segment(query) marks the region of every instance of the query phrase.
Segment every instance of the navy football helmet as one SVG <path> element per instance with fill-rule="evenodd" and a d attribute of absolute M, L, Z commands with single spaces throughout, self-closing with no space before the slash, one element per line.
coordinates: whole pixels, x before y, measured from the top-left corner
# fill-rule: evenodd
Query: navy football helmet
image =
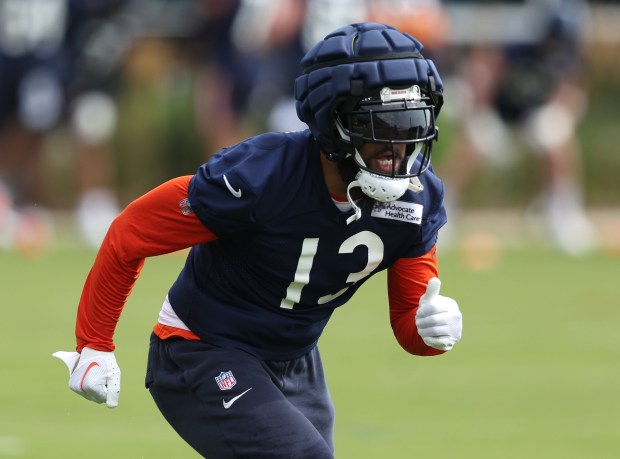
<path fill-rule="evenodd" d="M 411 186 L 410 179 L 415 178 L 426 170 L 430 162 L 432 142 L 437 138 L 436 119 L 443 103 L 442 82 L 433 62 L 422 57 L 423 45 L 413 37 L 390 26 L 376 23 L 357 23 L 340 28 L 328 35 L 311 49 L 300 62 L 304 73 L 295 80 L 296 107 L 299 118 L 307 124 L 328 159 L 339 162 L 352 157 L 361 174 L 357 174 L 355 186 L 361 186 L 363 192 L 374 199 L 388 201 L 397 199 L 409 188 L 420 191 L 419 187 Z M 406 144 L 408 157 L 403 168 L 387 174 L 368 169 L 358 152 L 362 144 L 367 142 L 392 144 Z"/>

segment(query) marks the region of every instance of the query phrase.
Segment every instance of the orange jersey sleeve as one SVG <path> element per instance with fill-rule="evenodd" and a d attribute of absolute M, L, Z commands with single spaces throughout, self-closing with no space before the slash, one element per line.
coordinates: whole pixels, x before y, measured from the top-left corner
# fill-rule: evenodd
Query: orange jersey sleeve
<path fill-rule="evenodd" d="M 147 257 L 169 253 L 203 243 L 215 240 L 216 236 L 204 226 L 190 208 L 187 201 L 187 191 L 191 176 L 184 176 L 166 182 L 133 202 L 114 220 L 107 233 L 85 282 L 78 307 L 76 329 L 77 349 L 79 353 L 84 346 L 103 351 L 114 351 L 113 335 L 123 307 L 138 277 Z"/>
<path fill-rule="evenodd" d="M 442 351 L 427 346 L 417 332 L 415 317 L 418 308 L 420 297 L 425 293 L 428 282 L 431 278 L 438 276 L 438 266 L 436 252 L 436 245 L 430 251 L 421 257 L 400 259 L 388 269 L 388 291 L 390 311 L 390 320 L 393 331 L 398 342 L 407 352 L 417 355 L 428 356 L 442 354 Z"/>

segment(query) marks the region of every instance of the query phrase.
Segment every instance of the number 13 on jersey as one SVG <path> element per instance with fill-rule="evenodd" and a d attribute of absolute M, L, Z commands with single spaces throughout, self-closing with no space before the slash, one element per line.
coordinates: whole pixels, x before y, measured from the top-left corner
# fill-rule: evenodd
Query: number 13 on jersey
<path fill-rule="evenodd" d="M 368 252 L 367 263 L 362 271 L 350 273 L 346 280 L 346 285 L 339 291 L 335 293 L 328 293 L 318 299 L 318 304 L 324 304 L 340 296 L 357 282 L 369 276 L 383 260 L 384 248 L 383 242 L 378 235 L 370 231 L 362 231 L 346 239 L 341 245 L 338 254 L 352 253 L 357 246 L 365 246 Z M 313 268 L 314 259 L 319 245 L 319 238 L 305 238 L 303 243 L 294 278 L 287 288 L 286 297 L 282 299 L 280 307 L 286 309 L 293 309 L 294 305 L 300 301 L 303 288 L 310 283 L 310 273 Z M 320 269 L 320 265 L 314 269 Z"/>

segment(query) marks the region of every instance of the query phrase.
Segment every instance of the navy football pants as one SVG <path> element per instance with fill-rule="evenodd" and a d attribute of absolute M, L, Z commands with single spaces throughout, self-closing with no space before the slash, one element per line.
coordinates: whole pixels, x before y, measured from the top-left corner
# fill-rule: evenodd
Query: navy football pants
<path fill-rule="evenodd" d="M 217 348 L 200 341 L 177 339 L 162 340 L 152 335 L 147 368 L 146 385 L 163 415 L 180 436 L 204 457 L 215 459 L 236 458 L 269 458 L 314 459 L 333 458 L 333 437 L 334 409 L 326 384 L 319 352 L 316 347 L 303 357 L 288 361 L 262 361 L 247 353 L 236 349 Z M 222 376 L 221 384 L 215 379 Z"/>

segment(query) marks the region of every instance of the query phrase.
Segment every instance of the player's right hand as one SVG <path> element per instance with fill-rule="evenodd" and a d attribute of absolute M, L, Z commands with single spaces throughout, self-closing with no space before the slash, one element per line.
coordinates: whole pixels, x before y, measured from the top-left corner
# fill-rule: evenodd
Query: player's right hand
<path fill-rule="evenodd" d="M 70 375 L 69 388 L 85 398 L 96 403 L 106 403 L 109 409 L 117 407 L 120 393 L 120 370 L 113 352 L 106 352 L 84 347 L 81 353 L 60 351 L 51 354 L 60 359 L 67 365 Z"/>

